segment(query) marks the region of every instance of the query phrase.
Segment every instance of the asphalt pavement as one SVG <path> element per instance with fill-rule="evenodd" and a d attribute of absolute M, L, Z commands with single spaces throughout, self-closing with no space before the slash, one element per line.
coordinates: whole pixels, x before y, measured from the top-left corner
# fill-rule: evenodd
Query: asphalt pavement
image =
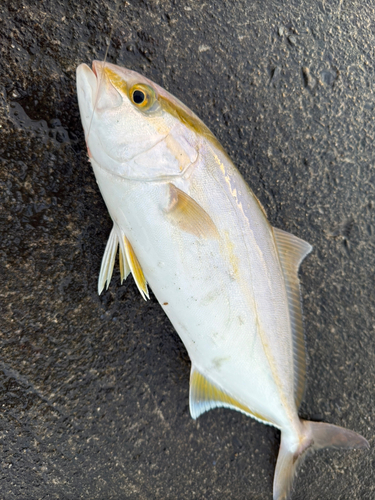
<path fill-rule="evenodd" d="M 5 0 L 0 3 L 0 497 L 6 500 L 61 499 L 270 500 L 280 436 L 278 431 L 231 410 L 216 409 L 193 421 L 188 410 L 189 359 L 184 346 L 153 296 L 145 303 L 130 276 L 122 286 L 117 268 L 109 288 L 99 297 L 96 290 L 101 259 L 112 225 L 88 161 L 75 90 L 75 69 L 81 63 L 103 58 L 109 41 L 108 60 L 142 73 L 167 89 L 198 114 L 219 139 L 263 205 L 273 225 L 301 237 L 315 247 L 300 269 L 308 360 L 307 390 L 300 410 L 301 417 L 340 425 L 361 433 L 370 441 L 371 450 L 346 452 L 327 450 L 308 457 L 295 482 L 293 500 L 374 500 L 375 299 L 374 286 L 375 177 L 374 126 L 375 98 L 375 1 L 251 0 L 210 1 L 138 0 L 118 3 L 104 1 L 39 0 Z"/>

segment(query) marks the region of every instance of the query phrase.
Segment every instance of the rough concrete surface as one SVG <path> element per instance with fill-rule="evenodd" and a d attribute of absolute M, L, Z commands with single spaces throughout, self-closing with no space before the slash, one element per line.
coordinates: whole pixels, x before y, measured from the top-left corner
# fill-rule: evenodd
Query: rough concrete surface
<path fill-rule="evenodd" d="M 99 297 L 96 292 L 98 271 L 111 223 L 87 159 L 75 91 L 75 69 L 79 63 L 102 59 L 114 24 L 108 60 L 141 72 L 173 93 L 194 110 L 215 133 L 265 207 L 273 226 L 288 230 L 314 245 L 314 251 L 302 265 L 301 274 L 308 366 L 307 390 L 300 411 L 301 417 L 339 424 L 365 435 L 372 446 L 370 450 L 349 452 L 321 451 L 306 460 L 295 483 L 293 500 L 374 499 L 375 348 L 374 239 L 375 224 L 374 109 L 375 1 L 365 0 L 236 0 L 226 1 L 122 0 L 116 14 L 114 1 L 4 0 L 0 4 L 0 274 L 1 280 L 0 353 L 0 497 L 6 499 L 207 499 L 264 500 L 272 498 L 272 482 L 279 445 L 279 431 L 230 410 L 214 410 L 193 421 L 188 410 L 189 359 L 183 345 L 154 298 L 143 302 L 131 277 L 120 287 L 117 269 L 109 289 Z"/>

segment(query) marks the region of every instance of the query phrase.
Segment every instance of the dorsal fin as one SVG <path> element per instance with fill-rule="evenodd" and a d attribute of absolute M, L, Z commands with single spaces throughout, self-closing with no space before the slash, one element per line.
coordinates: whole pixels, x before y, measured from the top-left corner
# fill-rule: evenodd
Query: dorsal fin
<path fill-rule="evenodd" d="M 294 393 L 296 405 L 298 409 L 304 395 L 306 372 L 306 357 L 303 326 L 303 322 L 298 271 L 299 267 L 302 261 L 312 250 L 312 246 L 303 240 L 289 233 L 279 229 L 273 228 L 275 238 L 282 267 L 286 286 L 293 338 L 294 358 Z"/>
<path fill-rule="evenodd" d="M 168 216 L 174 224 L 184 231 L 194 235 L 200 238 L 218 238 L 218 232 L 216 227 L 210 216 L 207 213 L 195 200 L 171 183 L 169 183 L 169 193 L 170 199 L 169 206 L 166 210 Z"/>
<path fill-rule="evenodd" d="M 197 419 L 201 414 L 214 408 L 223 407 L 236 410 L 267 424 L 276 425 L 264 417 L 252 411 L 246 406 L 231 396 L 225 391 L 213 383 L 205 376 L 192 364 L 190 378 L 190 387 L 189 400 L 190 412 L 193 419 Z"/>

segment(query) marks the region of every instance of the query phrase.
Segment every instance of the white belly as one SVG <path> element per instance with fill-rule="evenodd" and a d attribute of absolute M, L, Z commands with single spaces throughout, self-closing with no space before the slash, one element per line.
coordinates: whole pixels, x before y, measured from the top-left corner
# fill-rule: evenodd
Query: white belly
<path fill-rule="evenodd" d="M 120 226 L 131 243 L 150 286 L 184 343 L 193 364 L 213 382 L 268 421 L 281 428 L 287 427 L 296 416 L 293 395 L 293 376 L 292 341 L 285 288 L 271 228 L 257 202 L 240 177 L 234 178 L 237 171 L 231 172 L 230 180 L 218 169 L 210 169 L 206 162 L 204 168 L 196 167 L 192 176 L 187 180 L 175 180 L 176 186 L 189 194 L 209 213 L 220 234 L 220 239 L 200 239 L 193 235 L 182 231 L 168 220 L 163 209 L 166 203 L 166 184 L 161 182 L 144 183 L 132 181 L 107 182 L 109 174 L 96 166 L 95 171 L 102 193 L 114 222 Z M 204 189 L 207 182 L 211 190 Z"/>

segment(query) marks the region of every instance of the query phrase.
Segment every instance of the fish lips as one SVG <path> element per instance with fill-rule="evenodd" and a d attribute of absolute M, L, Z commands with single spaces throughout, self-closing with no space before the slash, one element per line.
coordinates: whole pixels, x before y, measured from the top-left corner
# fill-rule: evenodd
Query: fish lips
<path fill-rule="evenodd" d="M 87 135 L 95 113 L 105 112 L 107 110 L 121 106 L 123 99 L 120 94 L 111 83 L 105 73 L 101 69 L 103 63 L 94 60 L 91 71 L 89 66 L 85 64 L 81 64 L 77 67 L 76 74 L 78 102 L 83 126 L 85 131 L 85 135 Z"/>
<path fill-rule="evenodd" d="M 77 94 L 80 113 L 85 134 L 87 134 L 89 125 L 92 118 L 97 92 L 98 83 L 97 78 L 92 70 L 85 64 L 80 64 L 77 68 L 76 72 Z"/>

